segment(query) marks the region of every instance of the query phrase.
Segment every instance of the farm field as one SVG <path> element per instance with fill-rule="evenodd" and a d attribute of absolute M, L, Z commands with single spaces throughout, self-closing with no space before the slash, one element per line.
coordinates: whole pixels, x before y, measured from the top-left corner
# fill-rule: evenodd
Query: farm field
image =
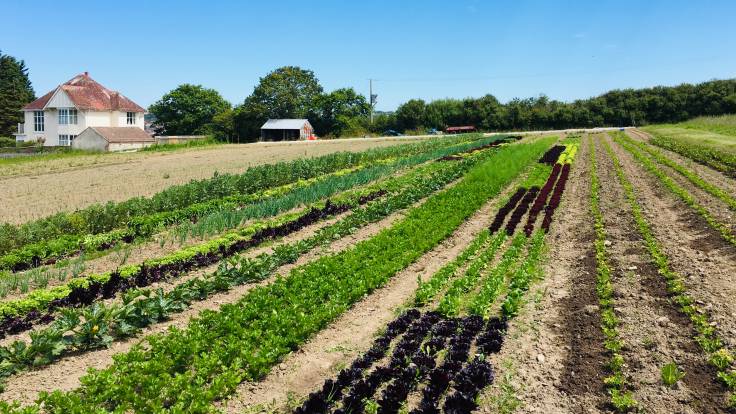
<path fill-rule="evenodd" d="M 151 175 L 179 165 L 176 181 L 127 176 L 124 186 L 101 191 L 110 205 L 90 208 L 91 199 L 63 209 L 69 213 L 39 212 L 14 219 L 0 233 L 0 413 L 132 412 L 241 413 L 599 413 L 626 412 L 731 413 L 736 404 L 736 179 L 726 170 L 694 153 L 656 141 L 659 136 L 684 144 L 670 129 L 649 128 L 519 136 L 472 134 L 422 140 L 378 142 L 376 149 L 356 140 L 347 154 L 339 144 L 265 146 L 258 155 L 219 147 L 150 156 Z M 63 181 L 76 174 L 89 174 L 92 164 L 43 173 Z M 62 191 L 32 192 L 38 203 L 53 203 Z M 98 169 L 111 172 L 128 165 L 111 163 Z M 728 155 L 727 148 L 712 146 L 709 151 Z M 29 174 L 4 178 L 17 184 Z M 210 178 L 214 165 L 223 174 Z"/>
<path fill-rule="evenodd" d="M 264 143 L 220 145 L 200 148 L 196 147 L 168 152 L 109 153 L 88 155 L 84 154 L 51 159 L 33 160 L 0 160 L 0 209 L 15 212 L 3 217 L 3 221 L 18 224 L 62 211 L 71 211 L 97 203 L 125 200 L 134 197 L 150 196 L 170 186 L 186 183 L 193 179 L 208 179 L 216 172 L 223 174 L 243 172 L 249 166 L 317 156 L 339 151 L 361 151 L 369 148 L 390 146 L 423 138 L 403 138 L 344 139 L 309 142 Z"/>

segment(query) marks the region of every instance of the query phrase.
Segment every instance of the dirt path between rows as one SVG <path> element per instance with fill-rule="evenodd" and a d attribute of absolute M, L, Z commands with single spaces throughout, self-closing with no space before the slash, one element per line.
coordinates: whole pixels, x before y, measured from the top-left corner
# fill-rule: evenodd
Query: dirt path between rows
<path fill-rule="evenodd" d="M 461 253 L 482 229 L 488 226 L 501 201 L 515 189 L 526 174 L 522 174 L 491 201 L 487 203 L 453 233 L 449 238 L 392 278 L 389 284 L 369 295 L 325 329 L 320 332 L 297 351 L 290 354 L 261 381 L 255 383 L 249 382 L 241 384 L 235 394 L 219 406 L 229 413 L 257 412 L 261 411 L 276 412 L 286 411 L 297 401 L 321 386 L 325 379 L 332 377 L 344 366 L 369 348 L 376 334 L 406 306 L 413 296 L 418 284 L 417 279 L 427 280 L 438 270 Z"/>
<path fill-rule="evenodd" d="M 635 398 L 645 409 L 654 412 L 703 413 L 723 413 L 723 390 L 715 381 L 715 373 L 709 366 L 705 357 L 693 339 L 695 332 L 688 318 L 681 314 L 674 304 L 668 300 L 665 279 L 659 275 L 645 247 L 637 229 L 624 190 L 616 176 L 613 162 L 604 149 L 602 143 L 598 142 L 597 151 L 600 168 L 601 192 L 601 207 L 608 239 L 610 244 L 607 248 L 611 264 L 614 301 L 614 307 L 619 320 L 619 334 L 624 346 L 621 352 L 626 364 L 625 371 L 630 377 L 630 384 Z M 662 367 L 672 361 L 687 374 L 676 388 L 668 388 L 663 385 L 660 375 Z M 611 144 L 614 142 L 607 137 L 601 137 Z"/>
<path fill-rule="evenodd" d="M 500 353 L 491 359 L 497 371 L 497 380 L 481 397 L 481 412 L 497 412 L 505 402 L 518 400 L 518 413 L 553 413 L 596 412 L 602 401 L 603 391 L 602 373 L 606 359 L 603 351 L 595 291 L 595 263 L 592 249 L 593 225 L 589 210 L 589 150 L 586 137 L 583 137 L 563 198 L 547 238 L 547 259 L 543 269 L 544 279 L 531 289 L 521 313 L 511 321 L 506 341 Z M 514 395 L 506 395 L 501 385 L 515 389 Z"/>
<path fill-rule="evenodd" d="M 668 158 L 685 167 L 699 176 L 706 181 L 724 190 L 732 195 L 736 195 L 736 179 L 727 176 L 720 172 L 702 164 L 700 164 L 688 158 L 669 150 L 656 146 L 652 146 L 658 151 Z M 648 133 L 638 130 L 627 130 L 627 135 L 635 140 L 649 143 L 651 139 Z"/>
<path fill-rule="evenodd" d="M 701 217 L 662 186 L 657 178 L 647 172 L 624 150 L 612 142 L 612 147 L 622 163 L 624 170 L 636 189 L 642 209 L 659 243 L 669 258 L 672 269 L 684 278 L 689 293 L 701 307 L 708 311 L 724 341 L 732 349 L 736 349 L 736 303 L 733 299 L 736 295 L 736 248 L 723 240 Z"/>

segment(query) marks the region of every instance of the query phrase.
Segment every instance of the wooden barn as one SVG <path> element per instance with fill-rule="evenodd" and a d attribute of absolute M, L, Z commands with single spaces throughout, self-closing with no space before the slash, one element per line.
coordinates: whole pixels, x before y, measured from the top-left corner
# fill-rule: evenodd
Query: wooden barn
<path fill-rule="evenodd" d="M 269 119 L 261 128 L 261 141 L 274 141 L 297 140 L 304 140 L 313 138 L 313 128 L 307 119 Z"/>

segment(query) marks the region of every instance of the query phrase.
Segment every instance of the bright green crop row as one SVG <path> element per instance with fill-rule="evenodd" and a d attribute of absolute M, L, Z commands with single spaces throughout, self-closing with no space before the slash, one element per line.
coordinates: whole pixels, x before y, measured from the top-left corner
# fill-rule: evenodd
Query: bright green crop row
<path fill-rule="evenodd" d="M 723 238 L 728 242 L 736 246 L 736 235 L 733 234 L 729 226 L 719 221 L 711 215 L 706 208 L 699 203 L 692 194 L 678 184 L 666 174 L 649 158 L 645 156 L 634 146 L 621 139 L 619 135 L 614 135 L 614 140 L 629 152 L 651 173 L 656 176 L 667 189 L 696 211 L 702 217 L 703 217 L 709 226 L 720 233 Z"/>
<path fill-rule="evenodd" d="M 687 168 L 665 156 L 661 151 L 656 148 L 641 141 L 635 140 L 622 133 L 614 134 L 614 139 L 624 141 L 628 144 L 632 144 L 645 151 L 658 162 L 671 168 L 689 180 L 693 184 L 726 203 L 731 209 L 736 210 L 736 198 L 724 190 L 706 181 L 696 174 Z"/>
<path fill-rule="evenodd" d="M 588 139 L 590 150 L 591 171 L 590 169 L 591 183 L 590 187 L 591 195 L 591 212 L 594 220 L 595 238 L 594 242 L 597 272 L 596 291 L 599 301 L 601 320 L 601 329 L 606 339 L 604 346 L 611 354 L 611 359 L 608 366 L 612 374 L 604 379 L 610 395 L 612 405 L 620 412 L 625 412 L 633 409 L 639 404 L 634 399 L 626 381 L 626 375 L 624 371 L 625 362 L 621 352 L 624 345 L 618 333 L 618 319 L 615 314 L 613 292 L 612 274 L 605 243 L 606 237 L 605 223 L 600 207 L 600 183 L 597 173 L 597 166 L 595 146 L 590 135 Z"/>
<path fill-rule="evenodd" d="M 658 273 L 665 278 L 670 299 L 679 306 L 680 311 L 690 319 L 698 333 L 695 340 L 704 352 L 708 354 L 708 360 L 718 371 L 717 376 L 728 388 L 731 392 L 729 402 L 732 408 L 736 408 L 736 366 L 734 362 L 734 356 L 731 351 L 724 347 L 713 323 L 703 309 L 699 307 L 689 294 L 681 276 L 671 269 L 668 256 L 661 247 L 644 215 L 639 203 L 633 186 L 626 176 L 617 157 L 608 144 L 604 140 L 605 148 L 612 160 L 619 180 L 625 191 L 627 200 L 630 205 L 637 228 L 651 257 L 653 263 L 658 269 Z"/>
<path fill-rule="evenodd" d="M 461 308 L 461 298 L 477 284 L 485 270 L 491 263 L 496 253 L 506 239 L 505 232 L 501 232 L 492 238 L 490 243 L 470 263 L 462 276 L 455 279 L 451 284 L 440 301 L 437 307 L 438 312 L 446 316 L 456 316 L 460 314 Z M 517 243 L 518 236 L 512 244 L 512 247 L 506 252 L 513 251 Z"/>
<path fill-rule="evenodd" d="M 71 392 L 58 392 L 42 396 L 40 402 L 49 412 L 183 412 L 194 413 L 211 411 L 213 402 L 231 393 L 241 381 L 261 378 L 280 360 L 370 292 L 388 282 L 394 275 L 444 240 L 465 220 L 506 185 L 550 146 L 554 139 L 543 139 L 531 144 L 517 144 L 500 149 L 494 157 L 469 171 L 456 185 L 431 197 L 424 204 L 409 211 L 403 219 L 370 239 L 356 244 L 353 248 L 294 269 L 291 273 L 269 285 L 253 289 L 235 304 L 223 306 L 219 311 L 206 311 L 186 327 L 148 338 L 144 346 L 139 346 L 124 354 L 117 355 L 112 366 L 100 371 L 93 371 L 83 378 L 81 388 Z"/>

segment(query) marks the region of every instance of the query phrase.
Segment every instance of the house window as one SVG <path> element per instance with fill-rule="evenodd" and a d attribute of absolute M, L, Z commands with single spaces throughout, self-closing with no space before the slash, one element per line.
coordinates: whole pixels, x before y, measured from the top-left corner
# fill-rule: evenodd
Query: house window
<path fill-rule="evenodd" d="M 59 119 L 58 123 L 61 125 L 66 125 L 70 124 L 75 125 L 78 123 L 78 116 L 77 109 L 73 108 L 63 108 L 59 110 Z"/>
<path fill-rule="evenodd" d="M 136 113 L 134 112 L 127 112 L 127 118 L 126 116 L 127 124 L 128 125 L 135 125 L 136 121 Z"/>
<path fill-rule="evenodd" d="M 59 134 L 59 141 L 58 145 L 61 146 L 71 146 L 71 145 L 73 141 L 76 137 L 76 135 L 63 134 Z"/>
<path fill-rule="evenodd" d="M 37 132 L 44 132 L 44 112 L 42 111 L 35 111 L 33 112 L 34 122 L 34 131 Z"/>

